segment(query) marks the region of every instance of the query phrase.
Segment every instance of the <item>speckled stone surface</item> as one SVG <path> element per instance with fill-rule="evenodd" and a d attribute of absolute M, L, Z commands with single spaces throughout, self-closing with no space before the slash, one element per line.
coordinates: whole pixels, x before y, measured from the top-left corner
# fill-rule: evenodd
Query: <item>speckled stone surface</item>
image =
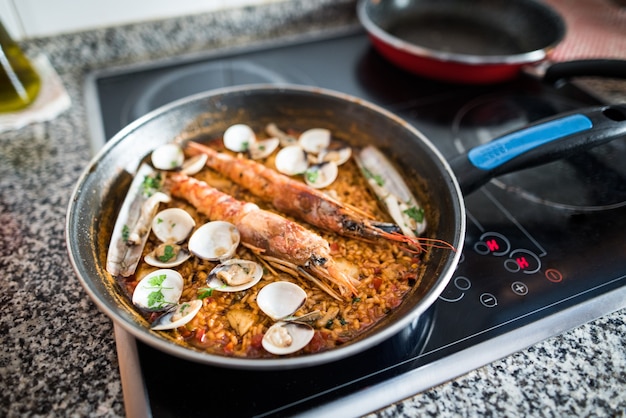
<path fill-rule="evenodd" d="M 68 258 L 64 234 L 66 209 L 73 186 L 91 157 L 83 93 L 84 77 L 90 70 L 247 43 L 256 40 L 291 35 L 354 23 L 354 1 L 295 0 L 286 2 L 142 24 L 32 40 L 23 44 L 29 54 L 45 53 L 61 77 L 72 99 L 72 107 L 53 121 L 34 125 L 0 135 L 0 416 L 13 417 L 84 417 L 113 417 L 125 415 L 112 323 L 87 296 L 75 276 Z M 619 311 L 536 345 L 370 415 L 374 417 L 419 416 L 624 416 L 626 409 L 626 311 Z"/>

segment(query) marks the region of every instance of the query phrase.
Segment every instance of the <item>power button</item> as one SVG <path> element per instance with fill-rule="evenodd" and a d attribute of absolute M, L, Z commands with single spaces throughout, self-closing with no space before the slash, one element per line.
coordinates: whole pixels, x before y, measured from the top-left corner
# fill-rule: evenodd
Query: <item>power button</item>
<path fill-rule="evenodd" d="M 550 281 L 556 283 L 561 282 L 563 279 L 561 272 L 555 269 L 547 269 L 545 272 L 545 277 Z"/>

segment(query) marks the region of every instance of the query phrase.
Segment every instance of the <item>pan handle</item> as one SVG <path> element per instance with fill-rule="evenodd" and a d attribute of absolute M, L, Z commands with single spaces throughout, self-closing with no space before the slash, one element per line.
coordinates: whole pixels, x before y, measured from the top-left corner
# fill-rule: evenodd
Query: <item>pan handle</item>
<path fill-rule="evenodd" d="M 577 76 L 593 76 L 626 79 L 626 61 L 614 59 L 587 59 L 583 60 L 577 60 L 555 63 L 551 64 L 546 68 L 542 78 L 544 82 L 553 84 L 560 80 Z"/>
<path fill-rule="evenodd" d="M 465 196 L 474 191 L 491 179 L 500 175 L 548 163 L 620 138 L 626 138 L 626 104 L 589 108 L 562 114 L 536 122 L 519 130 L 508 133 L 488 143 L 473 148 L 466 154 L 458 156 L 450 161 L 451 166 L 456 175 Z"/>

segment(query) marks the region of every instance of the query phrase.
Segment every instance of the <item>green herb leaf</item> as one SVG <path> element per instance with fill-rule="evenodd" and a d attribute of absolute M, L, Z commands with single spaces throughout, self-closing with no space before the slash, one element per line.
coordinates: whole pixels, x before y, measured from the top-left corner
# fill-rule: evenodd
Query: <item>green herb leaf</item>
<path fill-rule="evenodd" d="M 213 290 L 215 289 L 211 288 L 202 288 L 198 289 L 198 299 L 200 299 L 201 300 L 206 298 L 212 296 Z"/>
<path fill-rule="evenodd" d="M 413 219 L 418 223 L 423 221 L 424 219 L 424 211 L 422 208 L 418 208 L 414 206 L 402 212 L 404 213 L 408 216 Z"/>
<path fill-rule="evenodd" d="M 170 260 L 175 257 L 174 247 L 170 245 L 166 245 L 164 249 L 164 254 L 157 257 L 159 261 L 164 262 L 166 262 Z"/>

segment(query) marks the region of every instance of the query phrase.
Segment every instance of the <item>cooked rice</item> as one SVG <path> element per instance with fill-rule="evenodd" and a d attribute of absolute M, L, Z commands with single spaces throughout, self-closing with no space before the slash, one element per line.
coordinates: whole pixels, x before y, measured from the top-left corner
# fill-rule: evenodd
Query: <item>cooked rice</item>
<path fill-rule="evenodd" d="M 281 272 L 272 272 L 265 268 L 261 282 L 250 289 L 235 293 L 229 293 L 213 290 L 211 296 L 203 298 L 203 306 L 195 318 L 186 325 L 170 331 L 161 331 L 171 333 L 182 345 L 190 345 L 214 354 L 252 358 L 276 357 L 261 348 L 261 337 L 273 321 L 258 308 L 256 297 L 259 290 L 268 283 L 281 280 L 296 283 L 306 291 L 308 296 L 306 303 L 295 313 L 299 316 L 319 309 L 322 319 L 315 322 L 315 337 L 304 349 L 293 355 L 327 350 L 347 342 L 361 334 L 399 305 L 403 298 L 416 283 L 419 261 L 415 255 L 402 250 L 398 245 L 384 241 L 372 243 L 348 238 L 320 230 L 308 224 L 303 225 L 318 233 L 330 243 L 332 257 L 337 260 L 346 260 L 358 267 L 360 284 L 357 295 L 352 300 L 339 302 L 314 285 L 302 278 L 296 278 Z M 368 213 L 378 220 L 389 220 L 368 188 L 355 163 L 351 160 L 340 167 L 340 177 L 326 190 L 335 197 Z M 206 279 L 211 269 L 218 264 L 193 257 L 175 269 L 184 276 L 185 284 L 181 301 L 197 299 L 202 290 L 207 288 Z M 237 199 L 256 203 L 259 207 L 269 210 L 273 208 L 250 193 L 215 173 L 207 169 L 195 176 Z M 242 309 L 256 317 L 255 324 L 243 335 L 238 335 L 228 321 L 226 313 L 234 309 Z M 130 295 L 139 279 L 155 268 L 141 262 L 134 277 L 124 280 Z M 185 208 L 196 220 L 196 229 L 208 221 L 186 202 L 175 200 L 167 206 Z M 235 257 L 259 261 L 257 257 L 240 244 Z M 144 253 L 150 252 L 158 243 L 152 233 Z M 150 314 L 146 318 L 151 321 L 156 314 Z M 273 167 L 271 156 L 266 163 Z"/>

